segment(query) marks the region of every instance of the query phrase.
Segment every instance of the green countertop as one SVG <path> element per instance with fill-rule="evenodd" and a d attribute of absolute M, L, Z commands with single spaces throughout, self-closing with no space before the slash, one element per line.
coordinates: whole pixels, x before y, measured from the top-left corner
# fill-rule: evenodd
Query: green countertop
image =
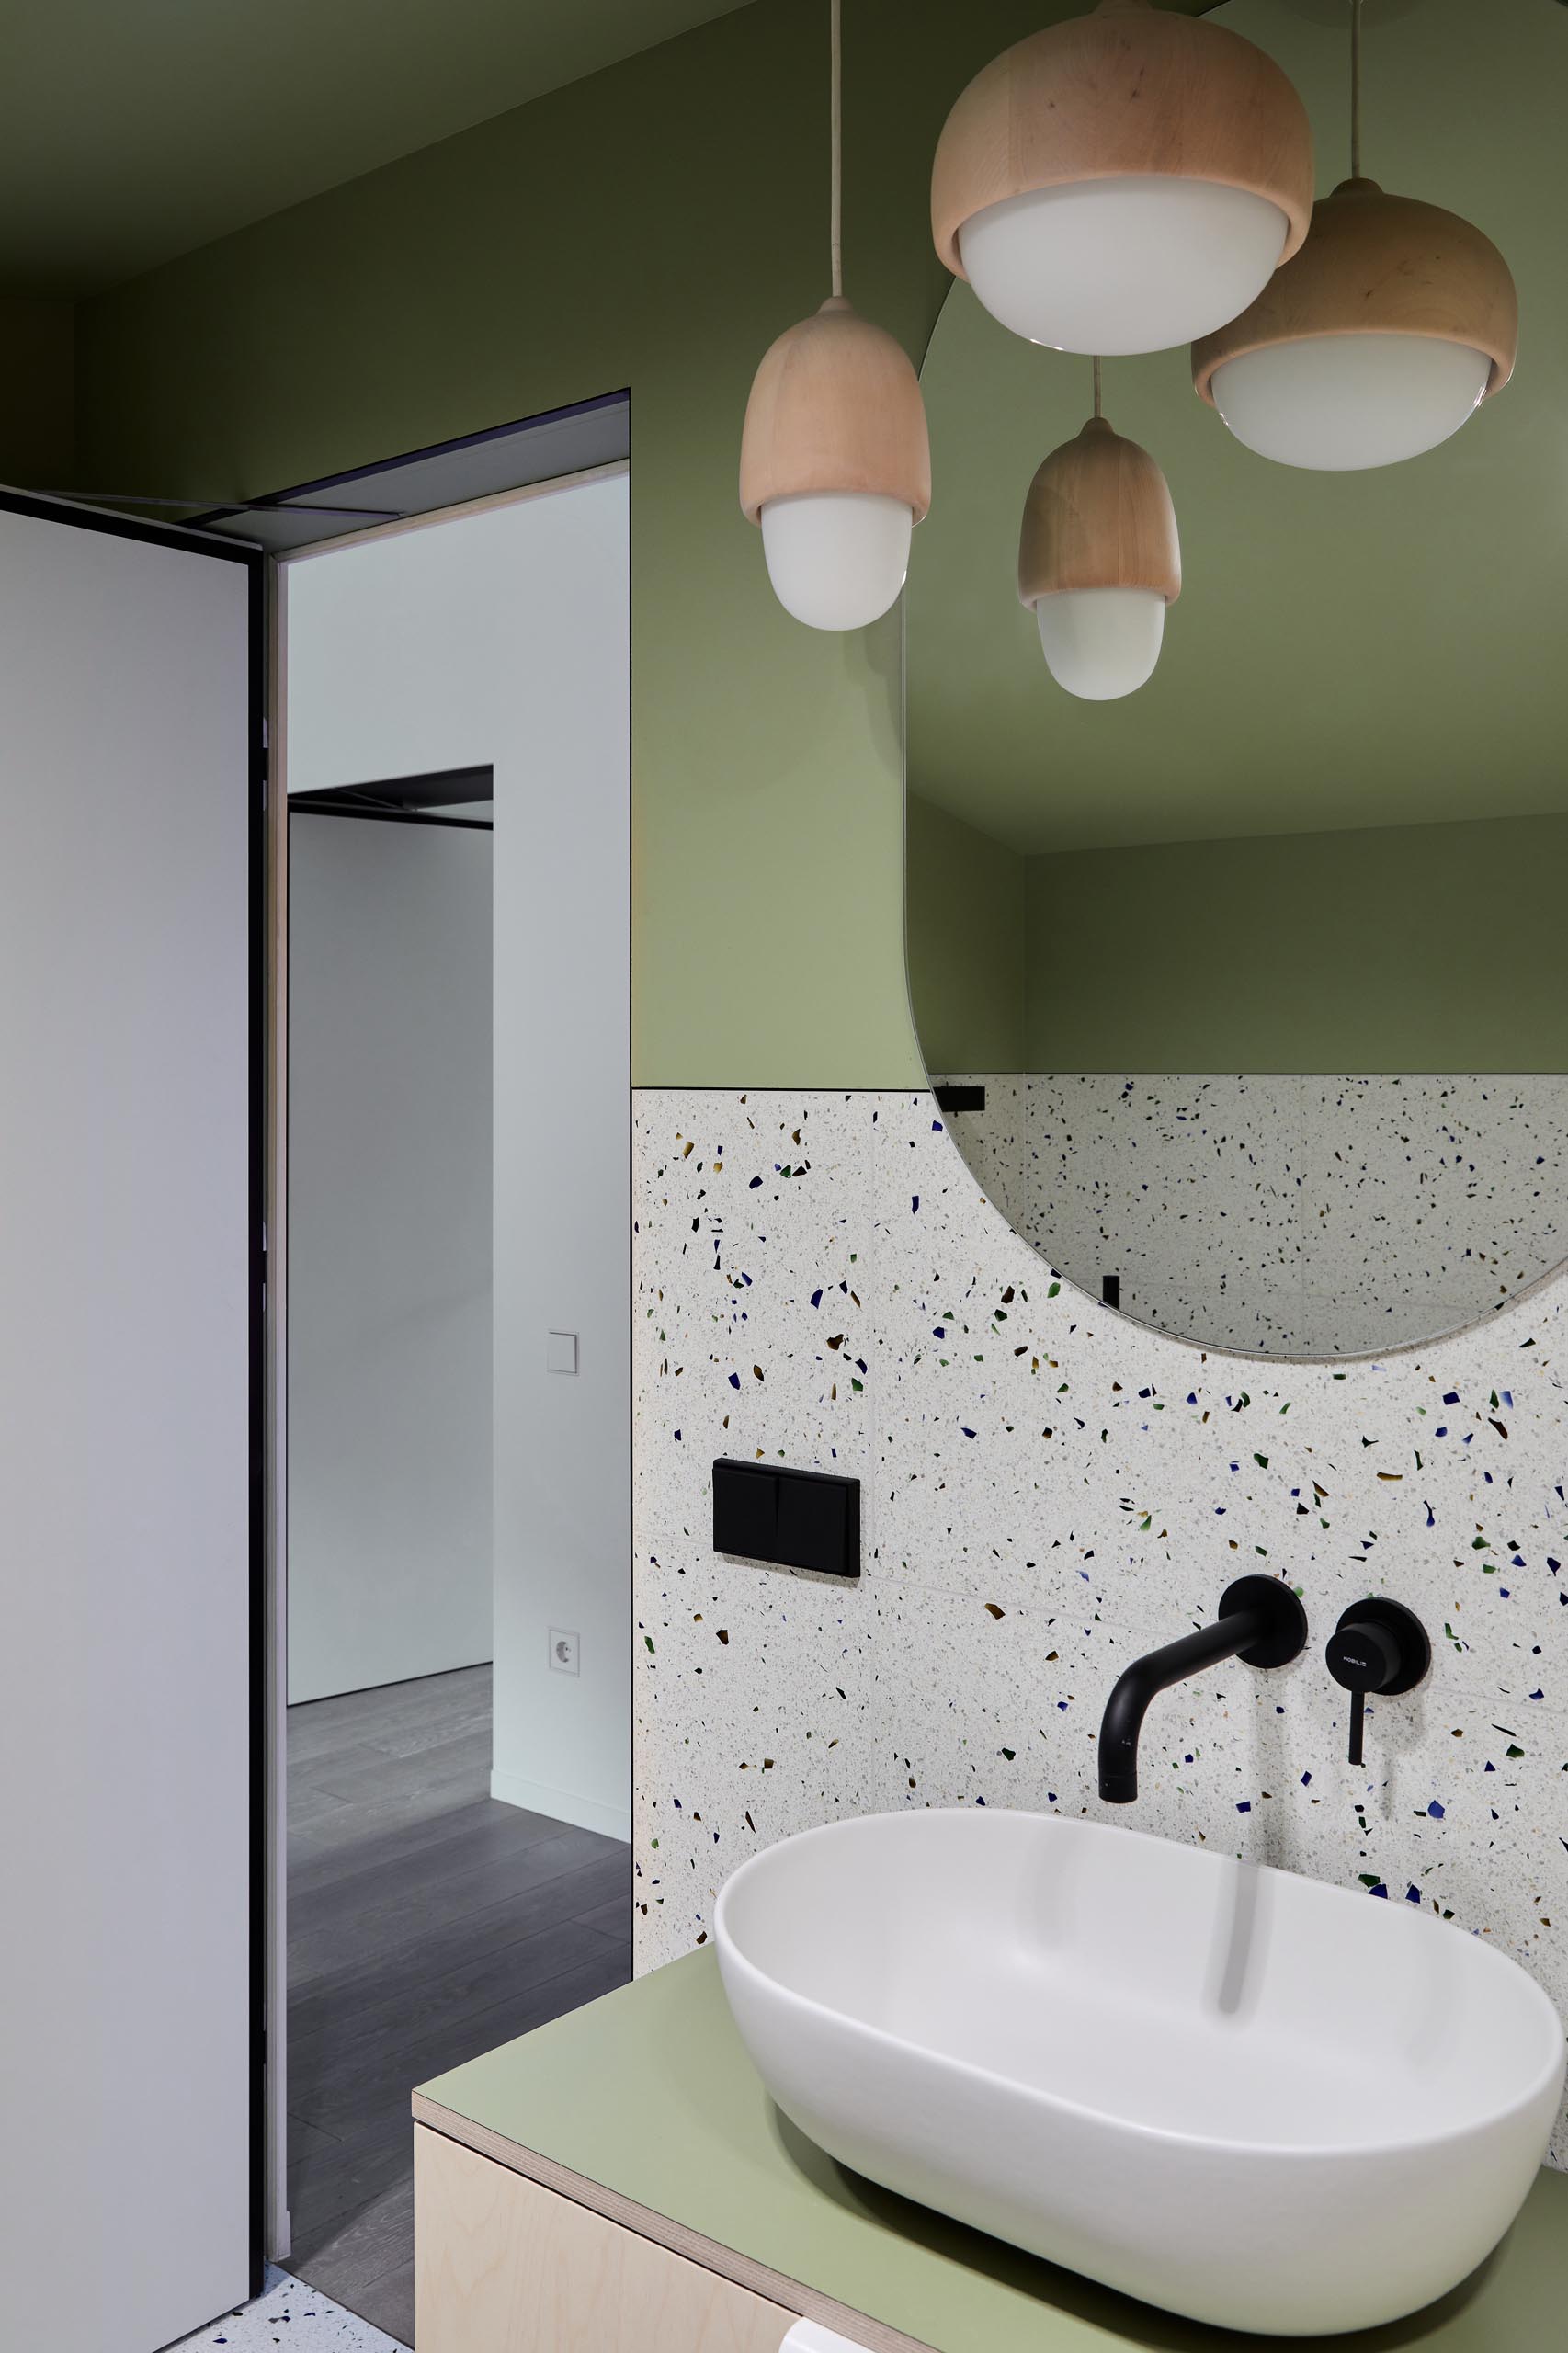
<path fill-rule="evenodd" d="M 1119 2346 L 1156 2353 L 1336 2345 L 1352 2353 L 1419 2347 L 1444 2353 L 1545 2353 L 1568 2338 L 1568 2175 L 1543 2171 L 1504 2246 L 1461 2288 L 1412 2319 L 1335 2340 L 1244 2336 L 1170 2316 L 1023 2254 L 847 2175 L 779 2116 L 735 2033 L 710 1950 L 676 1962 L 421 2087 L 425 2097 L 474 2125 L 943 2353 L 1109 2353 Z"/>

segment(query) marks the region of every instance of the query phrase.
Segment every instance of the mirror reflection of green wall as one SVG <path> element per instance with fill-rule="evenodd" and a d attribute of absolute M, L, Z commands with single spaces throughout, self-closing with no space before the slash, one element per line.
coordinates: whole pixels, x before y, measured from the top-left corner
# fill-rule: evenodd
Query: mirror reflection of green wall
<path fill-rule="evenodd" d="M 1090 412 L 1091 365 L 1010 336 L 956 283 L 922 371 L 937 496 L 916 541 L 907 596 L 908 952 L 915 1021 L 933 1079 L 985 1079 L 986 1108 L 950 1116 L 955 1140 L 1009 1220 L 1081 1288 L 1199 1343 L 1301 1358 L 1375 1351 L 1470 1324 L 1555 1267 L 1567 1252 L 1568 987 L 1558 946 L 1568 884 L 1568 327 L 1558 231 L 1568 185 L 1559 99 L 1568 70 L 1568 13 L 1544 0 L 1426 0 L 1365 31 L 1368 165 L 1386 185 L 1466 213 L 1502 246 L 1519 285 L 1523 327 L 1515 382 L 1428 457 L 1374 472 L 1316 474 L 1270 465 L 1239 446 L 1192 392 L 1185 350 L 1106 363 L 1105 413 L 1165 468 L 1181 527 L 1185 579 L 1153 681 L 1120 703 L 1079 703 L 1052 682 L 1016 586 L 1018 521 L 1032 472 Z M 1312 112 L 1323 188 L 1343 175 L 1346 42 L 1325 25 L 1263 0 L 1237 0 L 1215 15 L 1278 57 Z"/>

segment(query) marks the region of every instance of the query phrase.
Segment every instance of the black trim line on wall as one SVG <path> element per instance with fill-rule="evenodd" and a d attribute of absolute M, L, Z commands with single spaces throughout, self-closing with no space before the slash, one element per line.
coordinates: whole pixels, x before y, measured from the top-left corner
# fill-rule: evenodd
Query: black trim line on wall
<path fill-rule="evenodd" d="M 423 812 L 347 804 L 334 804 L 305 795 L 291 795 L 288 811 L 291 821 L 298 813 L 449 829 L 494 832 L 493 821 L 458 818 Z"/>
<path fill-rule="evenodd" d="M 294 804 L 392 806 L 421 811 L 494 798 L 494 767 L 489 763 L 383 779 L 368 779 L 339 787 L 305 789 L 294 796 Z"/>
<path fill-rule="evenodd" d="M 193 527 L 148 521 L 66 497 L 5 490 L 0 490 L 0 510 L 96 531 L 143 544 L 177 548 L 185 551 L 210 555 L 223 561 L 260 565 L 263 554 L 257 546 L 234 538 L 216 540 Z M 257 713 L 257 742 L 259 747 L 261 713 Z"/>
<path fill-rule="evenodd" d="M 257 498 L 209 508 L 199 518 L 204 527 L 251 512 L 304 507 L 315 494 L 454 452 L 492 443 L 526 432 L 619 405 L 630 406 L 630 386 L 616 391 L 543 411 L 515 421 L 405 451 L 385 459 L 266 494 Z M 406 515 L 428 510 L 378 510 L 385 520 L 405 520 Z M 312 511 L 344 513 L 357 510 L 319 508 Z"/>
<path fill-rule="evenodd" d="M 289 814 L 311 813 L 493 831 L 493 821 L 444 814 L 442 811 L 494 800 L 494 767 L 488 764 L 428 772 L 346 786 L 305 790 L 290 795 Z"/>
<path fill-rule="evenodd" d="M 267 733 L 269 679 L 267 559 L 256 550 L 249 553 L 249 716 L 250 845 L 249 903 L 250 1292 L 249 1372 L 251 1402 L 250 1496 L 250 1712 L 252 1938 L 251 1941 L 252 2062 L 250 2137 L 253 2300 L 265 2286 L 268 2131 L 267 2003 L 271 1919 L 271 1853 L 268 1834 L 268 1690 L 271 1634 L 267 1544 L 269 1458 L 267 1404 L 267 1154 L 269 1051 L 267 749 Z"/>

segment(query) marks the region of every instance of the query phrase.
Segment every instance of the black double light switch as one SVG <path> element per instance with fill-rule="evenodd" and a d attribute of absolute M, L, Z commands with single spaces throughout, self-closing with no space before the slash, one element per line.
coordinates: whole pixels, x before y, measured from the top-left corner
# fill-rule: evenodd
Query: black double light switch
<path fill-rule="evenodd" d="M 852 1578 L 858 1576 L 860 1568 L 859 1483 L 858 1479 L 722 1458 L 713 1464 L 713 1550 L 784 1566 Z"/>

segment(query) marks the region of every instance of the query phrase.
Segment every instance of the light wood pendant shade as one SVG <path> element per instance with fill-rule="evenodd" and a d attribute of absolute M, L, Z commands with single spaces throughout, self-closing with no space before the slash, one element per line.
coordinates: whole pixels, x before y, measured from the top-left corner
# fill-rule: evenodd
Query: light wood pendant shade
<path fill-rule="evenodd" d="M 1346 179 L 1314 207 L 1310 237 L 1245 313 L 1192 347 L 1194 388 L 1213 406 L 1215 372 L 1230 361 L 1271 347 L 1324 337 L 1378 334 L 1425 337 L 1469 347 L 1490 359 L 1484 399 L 1506 386 L 1515 368 L 1518 334 L 1518 303 L 1515 282 L 1502 253 L 1479 228 L 1438 206 L 1386 192 L 1371 178 Z"/>
<path fill-rule="evenodd" d="M 1154 10 L 1146 0 L 1104 0 L 1093 13 L 1045 28 L 1002 52 L 959 96 L 939 138 L 932 174 L 932 225 L 937 252 L 950 271 L 965 276 L 959 238 L 965 223 L 992 206 L 1034 191 L 1110 178 L 1157 176 L 1210 183 L 1266 199 L 1287 218 L 1284 256 L 1295 253 L 1307 233 L 1313 191 L 1312 142 L 1308 117 L 1291 84 L 1276 63 L 1246 40 L 1210 22 Z"/>
<path fill-rule="evenodd" d="M 778 498 L 834 492 L 891 496 L 908 506 L 917 522 L 928 513 L 931 493 L 928 434 L 918 379 L 907 354 L 889 333 L 859 316 L 842 296 L 831 296 L 812 317 L 788 329 L 766 353 L 752 387 L 743 433 L 740 475 L 740 504 L 754 524 L 766 505 Z"/>
<path fill-rule="evenodd" d="M 1381 467 L 1423 455 L 1451 437 L 1512 375 L 1517 343 L 1517 295 L 1507 265 L 1490 239 L 1472 224 L 1433 204 L 1387 193 L 1362 171 L 1362 0 L 1342 0 L 1349 41 L 1349 177 L 1315 206 L 1308 242 L 1237 314 L 1193 341 L 1194 385 L 1244 445 L 1276 462 L 1329 472 Z"/>
<path fill-rule="evenodd" d="M 1033 608 L 1044 597 L 1086 590 L 1126 587 L 1157 592 L 1169 605 L 1181 590 L 1180 539 L 1168 486 L 1160 468 L 1144 448 L 1117 434 L 1101 415 L 1087 420 L 1078 436 L 1051 452 L 1038 469 L 1029 488 L 1023 515 L 1018 562 L 1018 590 L 1021 602 Z"/>
<path fill-rule="evenodd" d="M 858 315 L 844 296 L 842 256 L 842 0 L 830 0 L 830 295 L 814 314 L 785 331 L 763 357 L 748 401 L 742 438 L 739 500 L 747 517 L 760 528 L 769 577 L 778 601 L 796 620 L 820 630 L 840 631 L 865 627 L 892 608 L 905 582 L 912 529 L 928 512 L 931 484 L 927 427 L 917 376 L 906 353 L 891 335 Z"/>

